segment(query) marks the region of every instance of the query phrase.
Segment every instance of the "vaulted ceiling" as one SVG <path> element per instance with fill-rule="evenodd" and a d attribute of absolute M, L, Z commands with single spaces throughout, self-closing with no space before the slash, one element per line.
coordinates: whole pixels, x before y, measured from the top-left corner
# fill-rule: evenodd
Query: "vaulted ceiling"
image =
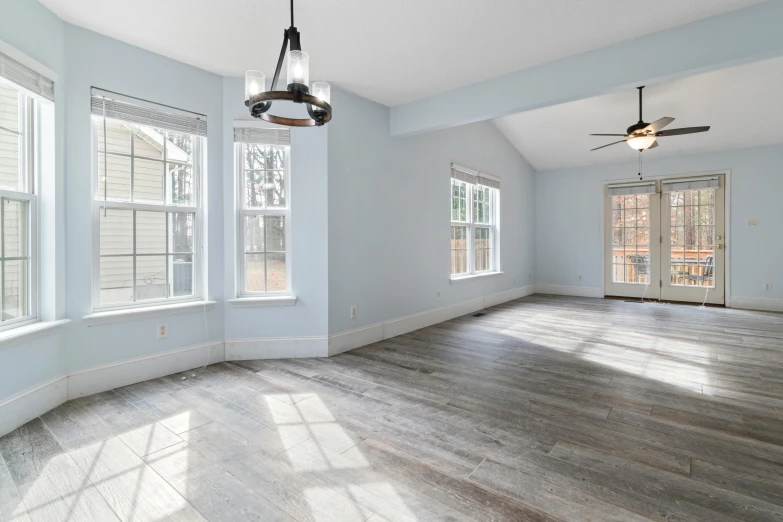
<path fill-rule="evenodd" d="M 383 1 L 359 0 L 296 0 L 296 24 L 303 34 L 302 47 L 311 54 L 311 79 L 325 79 L 373 100 L 391 106 L 652 33 L 753 4 L 760 0 L 659 0 L 643 2 L 624 0 L 405 0 Z M 64 20 L 221 75 L 241 76 L 246 69 L 261 69 L 271 76 L 289 18 L 287 0 L 54 0 L 40 0 Z"/>
<path fill-rule="evenodd" d="M 659 138 L 659 147 L 643 153 L 645 159 L 781 143 L 783 139 L 779 126 L 783 116 L 783 58 L 775 58 L 740 66 L 714 71 L 646 87 L 644 91 L 644 121 L 651 122 L 665 116 L 677 118 L 668 128 L 711 125 L 710 131 L 698 134 Z M 591 137 L 590 133 L 624 133 L 627 128 L 638 121 L 638 95 L 635 88 L 624 91 L 548 107 L 500 118 L 493 121 L 535 169 L 542 171 L 636 160 L 639 154 L 623 143 L 595 151 L 589 150 L 620 139 L 609 137 Z"/>

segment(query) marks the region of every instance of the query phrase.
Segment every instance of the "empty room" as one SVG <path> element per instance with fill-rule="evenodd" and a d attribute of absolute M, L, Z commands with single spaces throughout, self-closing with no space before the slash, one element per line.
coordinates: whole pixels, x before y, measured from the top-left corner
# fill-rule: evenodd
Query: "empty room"
<path fill-rule="evenodd" d="M 783 521 L 783 0 L 490 0 L 135 0 L 0 0 L 0 522 L 235 521 L 279 522 Z"/>

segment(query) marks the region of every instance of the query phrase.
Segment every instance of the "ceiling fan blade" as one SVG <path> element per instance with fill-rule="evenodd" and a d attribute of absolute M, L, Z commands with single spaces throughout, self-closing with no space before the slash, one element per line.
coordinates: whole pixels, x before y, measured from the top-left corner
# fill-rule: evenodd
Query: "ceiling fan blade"
<path fill-rule="evenodd" d="M 664 137 L 669 136 L 681 135 L 688 134 L 705 132 L 709 130 L 711 126 L 702 126 L 700 127 L 695 127 L 683 128 L 664 130 L 656 133 L 655 135 Z"/>
<path fill-rule="evenodd" d="M 629 135 L 625 134 L 590 134 L 590 136 L 610 136 L 625 137 Z"/>
<path fill-rule="evenodd" d="M 647 150 L 658 147 L 659 145 L 658 141 L 656 140 L 651 146 L 644 150 Z"/>
<path fill-rule="evenodd" d="M 590 150 L 593 151 L 597 150 L 616 144 L 620 143 L 624 143 L 627 141 L 625 140 L 620 140 L 603 146 L 592 149 Z"/>
<path fill-rule="evenodd" d="M 658 132 L 673 122 L 675 118 L 669 117 L 664 117 L 650 124 L 641 131 L 645 131 L 644 132 L 648 131 L 654 133 Z"/>

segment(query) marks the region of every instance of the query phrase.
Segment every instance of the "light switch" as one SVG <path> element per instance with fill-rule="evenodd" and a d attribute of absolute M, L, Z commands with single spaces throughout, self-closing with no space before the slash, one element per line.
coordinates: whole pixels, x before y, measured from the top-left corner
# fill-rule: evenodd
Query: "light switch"
<path fill-rule="evenodd" d="M 757 220 L 755 219 L 749 219 L 747 222 L 747 226 L 757 226 Z"/>

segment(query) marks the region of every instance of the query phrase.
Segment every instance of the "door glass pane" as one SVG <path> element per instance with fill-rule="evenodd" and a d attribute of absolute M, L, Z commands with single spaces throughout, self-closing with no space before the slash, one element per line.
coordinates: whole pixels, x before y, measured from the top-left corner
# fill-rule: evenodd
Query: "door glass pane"
<path fill-rule="evenodd" d="M 648 284 L 650 280 L 650 200 L 648 193 L 638 195 L 613 196 L 611 201 L 612 209 L 611 223 L 612 229 L 612 280 L 616 283 L 637 283 Z"/>
<path fill-rule="evenodd" d="M 714 287 L 714 241 L 715 189 L 685 190 L 669 194 L 671 209 L 671 239 L 670 284 L 677 286 L 691 286 Z"/>

